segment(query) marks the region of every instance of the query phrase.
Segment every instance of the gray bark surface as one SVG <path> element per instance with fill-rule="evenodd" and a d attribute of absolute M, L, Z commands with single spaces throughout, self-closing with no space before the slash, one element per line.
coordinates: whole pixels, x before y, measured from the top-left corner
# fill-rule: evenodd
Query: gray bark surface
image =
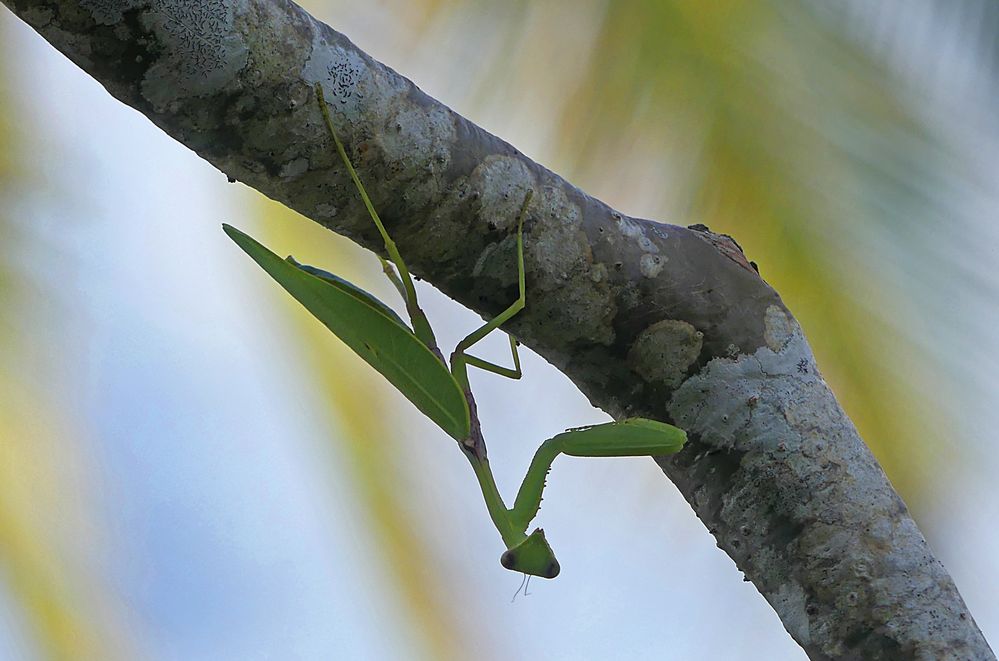
<path fill-rule="evenodd" d="M 949 576 L 822 378 L 798 323 L 730 238 L 699 228 L 685 228 L 627 217 L 579 190 L 433 99 L 291 2 L 278 0 L 2 0 L 11 10 L 118 98 L 225 173 L 375 251 L 382 247 L 323 129 L 311 86 L 321 82 L 341 136 L 380 213 L 413 271 L 458 301 L 487 316 L 497 313 L 516 297 L 513 225 L 526 190 L 535 190 L 525 228 L 528 305 L 508 329 L 571 378 L 594 405 L 617 417 L 639 415 L 674 423 L 687 431 L 691 440 L 681 454 L 658 461 L 723 549 L 772 605 L 788 631 L 812 659 L 995 659 Z"/>

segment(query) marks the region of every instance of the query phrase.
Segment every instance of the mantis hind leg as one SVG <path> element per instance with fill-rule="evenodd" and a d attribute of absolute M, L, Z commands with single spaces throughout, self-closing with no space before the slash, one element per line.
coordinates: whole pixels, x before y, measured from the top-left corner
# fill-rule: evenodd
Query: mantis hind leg
<path fill-rule="evenodd" d="M 517 227 L 518 298 L 504 311 L 464 338 L 457 346 L 451 357 L 452 372 L 461 386 L 467 389 L 468 385 L 466 365 L 468 365 L 514 379 L 519 379 L 522 374 L 516 340 L 511 335 L 510 344 L 515 368 L 503 367 L 466 353 L 468 349 L 524 309 L 526 302 L 526 282 L 524 266 L 523 241 L 523 225 L 527 210 L 533 195 L 533 189 L 526 192 L 518 217 Z"/>
<path fill-rule="evenodd" d="M 515 380 L 520 379 L 522 375 L 519 353 L 517 348 L 519 344 L 514 337 L 508 335 L 514 367 L 512 368 L 501 366 L 468 354 L 463 354 L 463 360 L 466 365 L 494 373 Z"/>
<path fill-rule="evenodd" d="M 412 323 L 414 333 L 431 350 L 438 351 L 436 340 L 428 320 L 418 304 L 416 290 L 410 273 L 395 243 L 387 232 L 346 152 L 344 146 L 335 130 L 321 85 L 318 81 L 315 85 L 315 95 L 320 107 L 326 129 L 334 141 L 337 151 L 360 195 L 367 211 L 375 225 L 382 239 L 390 260 L 397 270 L 399 275 L 393 273 L 387 261 L 381 258 L 383 270 L 403 296 L 406 302 L 406 307 Z"/>
<path fill-rule="evenodd" d="M 406 289 L 397 273 L 393 268 L 391 262 L 390 262 L 379 255 L 378 258 L 383 272 L 393 285 L 403 299 L 408 301 Z"/>

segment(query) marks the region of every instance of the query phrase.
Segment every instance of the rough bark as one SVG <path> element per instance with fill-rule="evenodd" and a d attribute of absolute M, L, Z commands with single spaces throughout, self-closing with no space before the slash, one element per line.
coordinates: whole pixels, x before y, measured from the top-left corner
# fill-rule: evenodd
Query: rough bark
<path fill-rule="evenodd" d="M 570 377 L 595 405 L 617 417 L 637 414 L 675 423 L 692 439 L 681 454 L 658 461 L 724 550 L 773 606 L 791 635 L 813 659 L 994 659 L 955 586 L 825 383 L 796 321 L 731 239 L 700 228 L 684 228 L 626 217 L 579 190 L 433 99 L 291 2 L 276 0 L 2 0 L 8 7 L 118 98 L 227 174 L 376 251 L 380 244 L 323 130 L 310 87 L 321 82 L 351 156 L 411 268 L 453 298 L 483 314 L 495 314 L 517 295 L 511 226 L 527 188 L 536 190 L 526 226 L 528 305 L 509 330 Z"/>

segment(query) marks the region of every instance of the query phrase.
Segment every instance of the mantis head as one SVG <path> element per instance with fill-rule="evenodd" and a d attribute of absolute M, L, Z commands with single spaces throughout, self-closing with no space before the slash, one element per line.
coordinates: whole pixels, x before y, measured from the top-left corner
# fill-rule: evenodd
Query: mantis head
<path fill-rule="evenodd" d="M 504 568 L 521 573 L 550 579 L 556 577 L 560 571 L 560 566 L 551 548 L 546 540 L 543 530 L 538 528 L 519 544 L 507 550 L 501 557 L 500 562 Z"/>

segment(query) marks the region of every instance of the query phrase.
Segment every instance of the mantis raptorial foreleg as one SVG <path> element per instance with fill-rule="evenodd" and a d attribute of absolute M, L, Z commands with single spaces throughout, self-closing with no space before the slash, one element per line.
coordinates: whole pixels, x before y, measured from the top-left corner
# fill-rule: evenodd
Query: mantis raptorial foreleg
<path fill-rule="evenodd" d="M 679 451 L 685 442 L 685 433 L 678 429 L 660 422 L 636 418 L 617 422 L 611 422 L 568 430 L 542 443 L 532 460 L 509 515 L 515 527 L 525 529 L 538 513 L 547 475 L 559 454 L 580 457 L 606 457 L 649 456 L 669 454 Z"/>

